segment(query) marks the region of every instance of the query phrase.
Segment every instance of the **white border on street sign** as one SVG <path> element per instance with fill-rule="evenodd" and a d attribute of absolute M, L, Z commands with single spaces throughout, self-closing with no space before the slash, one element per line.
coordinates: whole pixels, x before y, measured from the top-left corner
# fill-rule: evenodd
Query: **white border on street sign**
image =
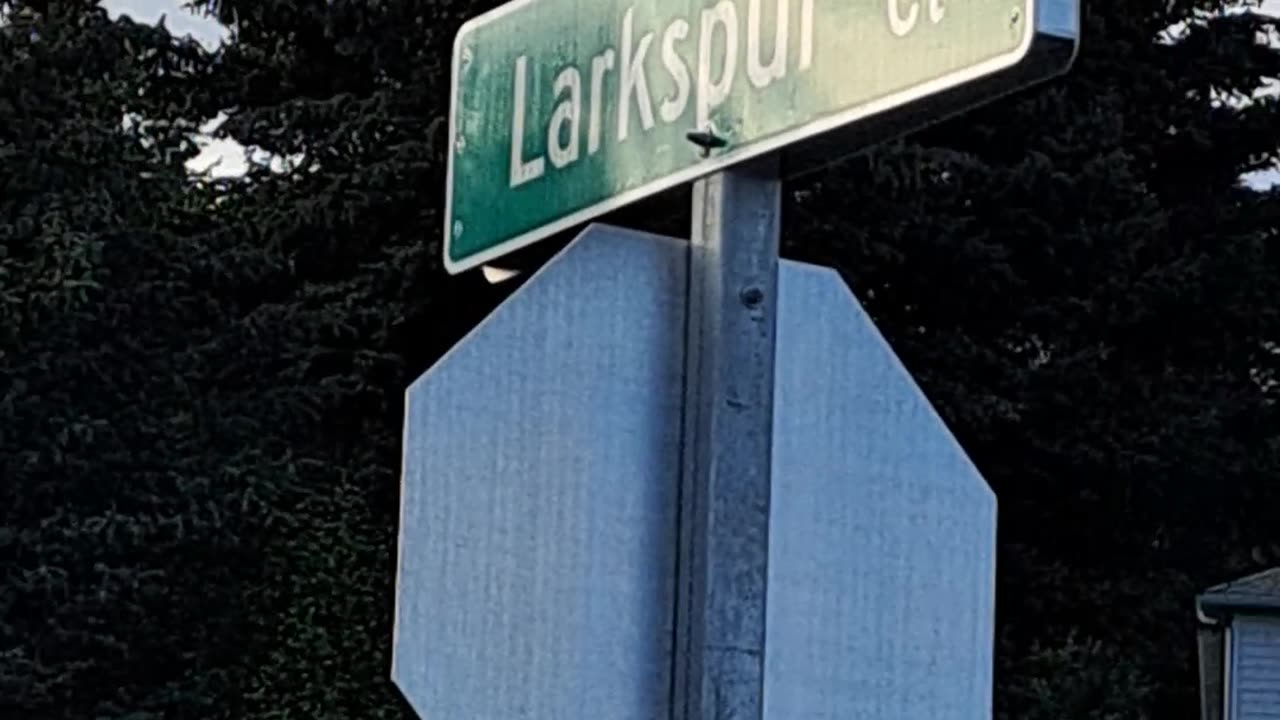
<path fill-rule="evenodd" d="M 453 212 L 454 156 L 460 61 L 463 39 L 471 29 L 488 23 L 540 0 L 513 0 L 506 4 L 466 21 L 455 36 L 451 66 L 451 81 L 444 231 L 444 267 L 449 274 L 457 274 L 523 248 L 535 242 L 642 199 L 730 166 L 856 121 L 956 87 L 963 84 L 1014 66 L 1024 58 L 1030 48 L 1036 33 L 1036 0 L 1023 0 L 1024 34 L 1019 46 L 1009 53 L 855 107 L 840 113 L 801 125 L 758 142 L 738 147 L 684 169 L 632 189 L 510 238 L 494 246 L 459 261 L 451 259 Z"/>

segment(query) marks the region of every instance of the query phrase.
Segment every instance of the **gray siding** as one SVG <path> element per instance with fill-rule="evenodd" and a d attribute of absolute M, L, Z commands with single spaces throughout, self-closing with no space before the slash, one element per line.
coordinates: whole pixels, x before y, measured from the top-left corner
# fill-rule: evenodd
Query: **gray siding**
<path fill-rule="evenodd" d="M 1223 720 L 1224 696 L 1224 655 L 1225 635 L 1222 626 L 1202 626 L 1197 633 L 1201 698 L 1201 720 Z"/>
<path fill-rule="evenodd" d="M 1237 616 L 1232 624 L 1231 700 L 1230 720 L 1280 720 L 1280 619 Z"/>

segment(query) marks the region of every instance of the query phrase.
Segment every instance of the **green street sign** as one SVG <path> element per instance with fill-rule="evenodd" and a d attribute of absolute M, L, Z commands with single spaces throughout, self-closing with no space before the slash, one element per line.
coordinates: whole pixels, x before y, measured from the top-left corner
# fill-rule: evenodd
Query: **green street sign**
<path fill-rule="evenodd" d="M 626 204 L 731 165 L 1017 65 L 1032 44 L 1038 0 L 517 0 L 467 22 L 459 31 L 454 47 L 445 229 L 445 266 L 453 274 L 471 268 Z M 691 131 L 709 132 L 726 143 L 708 153 L 687 138 Z"/>

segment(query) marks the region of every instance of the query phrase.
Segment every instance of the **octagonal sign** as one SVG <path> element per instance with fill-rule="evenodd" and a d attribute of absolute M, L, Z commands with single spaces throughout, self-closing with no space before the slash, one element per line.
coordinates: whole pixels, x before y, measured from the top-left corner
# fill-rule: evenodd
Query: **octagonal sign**
<path fill-rule="evenodd" d="M 665 716 L 670 683 L 683 335 L 684 258 L 674 241 L 596 227 L 532 278 L 408 390 L 393 672 L 394 681 L 424 720 L 652 720 Z"/>
<path fill-rule="evenodd" d="M 423 720 L 665 720 L 669 716 L 674 620 L 687 242 L 596 226 L 586 231 L 411 387 L 408 393 L 393 678 Z M 969 720 L 991 716 L 996 499 L 842 280 L 829 269 L 783 261 L 780 267 L 765 662 L 764 705 L 768 720 L 871 718 Z"/>

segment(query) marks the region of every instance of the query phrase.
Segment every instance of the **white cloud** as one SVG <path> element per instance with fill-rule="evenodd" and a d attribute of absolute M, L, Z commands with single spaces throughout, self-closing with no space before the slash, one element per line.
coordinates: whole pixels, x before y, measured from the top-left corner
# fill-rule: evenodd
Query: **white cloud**
<path fill-rule="evenodd" d="M 165 25 L 171 34 L 179 37 L 190 36 L 211 50 L 216 48 L 230 37 L 227 28 L 214 20 L 191 12 L 183 7 L 183 0 L 102 0 L 100 4 L 113 17 L 126 14 L 135 21 L 148 24 L 155 24 L 163 14 L 165 18 Z"/>
<path fill-rule="evenodd" d="M 203 135 L 195 139 L 201 150 L 199 154 L 187 162 L 187 168 L 195 174 L 208 174 L 214 177 L 227 177 L 243 175 L 248 169 L 248 153 L 246 148 L 235 140 L 215 138 L 210 135 L 226 120 L 226 114 L 221 114 L 201 128 Z"/>
<path fill-rule="evenodd" d="M 190 36 L 212 51 L 230 38 L 229 29 L 214 20 L 184 9 L 184 0 L 102 0 L 101 4 L 113 18 L 124 14 L 138 22 L 154 24 L 164 15 L 165 26 L 171 34 L 179 37 Z M 213 133 L 227 120 L 226 114 L 221 114 L 201 127 L 201 135 L 193 138 L 202 151 L 186 164 L 193 174 L 207 174 L 214 177 L 230 177 L 243 175 L 248 168 L 250 158 L 259 163 L 266 163 L 275 171 L 280 172 L 301 163 L 302 157 L 280 158 L 259 150 L 251 150 L 233 140 L 213 137 Z"/>
<path fill-rule="evenodd" d="M 1280 165 L 1273 168 L 1244 175 L 1241 179 L 1249 187 L 1260 190 L 1280 186 Z M 1212 102 L 1244 105 L 1258 97 L 1280 95 L 1280 81 L 1273 79 L 1254 92 L 1252 98 L 1248 96 L 1229 97 L 1215 94 Z M 1169 27 L 1161 35 L 1161 41 L 1171 43 L 1183 36 L 1187 30 L 1187 23 L 1183 22 Z M 1280 0 L 1263 0 L 1257 11 L 1280 19 Z M 1268 39 L 1273 46 L 1280 47 L 1280 33 L 1273 33 Z M 1233 12 L 1250 9 L 1251 4 L 1239 3 Z M 1280 136 L 1276 142 L 1280 146 Z"/>
<path fill-rule="evenodd" d="M 229 39 L 229 29 L 214 20 L 191 12 L 183 7 L 183 0 L 102 0 L 101 4 L 113 18 L 123 14 L 140 23 L 155 24 L 163 14 L 168 31 L 177 37 L 190 36 L 212 51 Z M 208 173 L 216 177 L 241 176 L 248 168 L 246 148 L 233 140 L 213 138 L 210 134 L 226 120 L 221 115 L 200 128 L 203 134 L 194 139 L 202 151 L 186 165 L 194 173 Z"/>
<path fill-rule="evenodd" d="M 1243 179 L 1247 185 L 1256 189 L 1263 190 L 1274 187 L 1280 186 L 1280 168 L 1274 168 L 1270 170 L 1257 172 L 1245 175 Z M 1264 0 L 1261 11 L 1280 19 L 1280 0 Z M 1280 94 L 1280 82 L 1273 81 L 1268 88 L 1262 91 L 1267 94 Z M 1272 36 L 1272 45 L 1280 47 L 1280 36 Z M 1280 146 L 1280 133 L 1278 133 L 1277 142 Z"/>
<path fill-rule="evenodd" d="M 1280 169 L 1274 169 L 1255 172 L 1243 176 L 1243 180 L 1247 186 L 1256 190 L 1266 190 L 1275 187 L 1280 186 Z"/>

